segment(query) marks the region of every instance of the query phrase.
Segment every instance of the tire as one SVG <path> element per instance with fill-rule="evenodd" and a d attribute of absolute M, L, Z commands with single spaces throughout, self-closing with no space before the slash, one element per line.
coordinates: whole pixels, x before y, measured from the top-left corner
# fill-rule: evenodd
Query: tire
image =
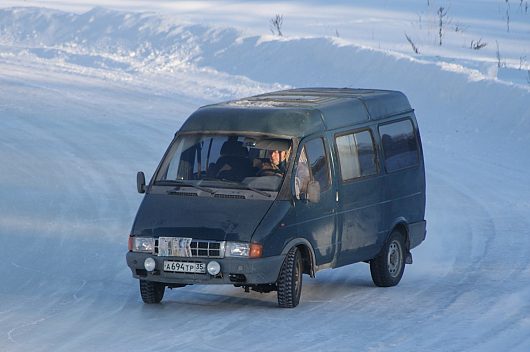
<path fill-rule="evenodd" d="M 277 293 L 279 306 L 283 308 L 294 308 L 299 304 L 302 288 L 302 284 L 303 262 L 301 253 L 297 247 L 293 247 L 288 253 L 283 263 L 277 283 L 278 292 Z"/>
<path fill-rule="evenodd" d="M 160 303 L 164 295 L 165 287 L 166 286 L 162 283 L 143 280 L 140 280 L 140 291 L 143 302 L 149 304 L 155 304 Z"/>
<path fill-rule="evenodd" d="M 385 246 L 379 255 L 370 261 L 370 270 L 372 279 L 375 285 L 381 287 L 389 287 L 396 286 L 400 281 L 404 272 L 406 253 L 404 241 L 404 237 L 400 232 L 395 230 L 392 233 Z"/>

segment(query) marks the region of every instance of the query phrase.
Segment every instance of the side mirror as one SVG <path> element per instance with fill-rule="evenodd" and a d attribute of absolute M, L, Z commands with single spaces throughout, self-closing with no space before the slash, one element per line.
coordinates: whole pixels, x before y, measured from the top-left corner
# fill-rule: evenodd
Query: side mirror
<path fill-rule="evenodd" d="M 308 184 L 307 188 L 307 192 L 305 195 L 305 199 L 310 202 L 314 203 L 318 203 L 320 200 L 320 185 L 318 181 L 310 181 Z"/>
<path fill-rule="evenodd" d="M 145 187 L 146 189 L 145 181 L 145 177 L 144 173 L 140 171 L 140 172 L 137 173 L 137 189 L 138 193 L 145 193 Z"/>

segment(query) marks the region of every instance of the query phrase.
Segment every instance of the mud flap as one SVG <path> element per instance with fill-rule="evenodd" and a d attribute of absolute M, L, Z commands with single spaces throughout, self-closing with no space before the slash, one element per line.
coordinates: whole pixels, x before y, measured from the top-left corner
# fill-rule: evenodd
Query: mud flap
<path fill-rule="evenodd" d="M 405 260 L 405 264 L 412 264 L 413 262 L 412 256 L 409 250 L 406 254 Z"/>

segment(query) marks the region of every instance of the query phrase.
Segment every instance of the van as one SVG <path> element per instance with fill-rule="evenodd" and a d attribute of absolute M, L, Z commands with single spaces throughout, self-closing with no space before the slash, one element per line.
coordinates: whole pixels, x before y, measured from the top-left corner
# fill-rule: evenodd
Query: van
<path fill-rule="evenodd" d="M 337 88 L 305 88 L 279 91 L 202 107 L 189 116 L 175 136 L 148 185 L 142 172 L 137 175 L 138 192 L 145 193 L 132 227 L 126 259 L 134 278 L 139 279 L 141 297 L 145 303 L 160 303 L 166 288 L 176 288 L 194 284 L 231 284 L 249 291 L 268 292 L 276 291 L 279 306 L 290 308 L 299 305 L 303 273 L 313 278 L 318 271 L 361 262 L 368 263 L 374 285 L 381 287 L 395 286 L 401 281 L 405 265 L 412 263 L 411 249 L 419 245 L 426 237 L 425 204 L 425 178 L 422 145 L 414 112 L 404 94 L 398 91 Z"/>

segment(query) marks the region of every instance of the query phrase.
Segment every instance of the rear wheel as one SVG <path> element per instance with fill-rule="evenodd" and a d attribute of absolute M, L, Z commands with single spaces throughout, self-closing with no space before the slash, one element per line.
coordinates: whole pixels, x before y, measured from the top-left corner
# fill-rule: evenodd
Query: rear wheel
<path fill-rule="evenodd" d="M 288 253 L 282 266 L 277 283 L 278 292 L 277 293 L 279 306 L 283 308 L 294 308 L 299 304 L 302 287 L 302 283 L 303 263 L 301 253 L 297 247 L 293 247 Z"/>
<path fill-rule="evenodd" d="M 140 291 L 142 299 L 144 303 L 151 304 L 160 303 L 164 295 L 165 287 L 166 286 L 162 283 L 143 280 L 140 280 Z"/>
<path fill-rule="evenodd" d="M 404 237 L 400 232 L 395 230 L 392 233 L 381 253 L 376 257 L 370 261 L 370 268 L 372 279 L 375 285 L 381 287 L 389 287 L 397 285 L 401 279 L 404 271 L 405 263 L 405 250 Z"/>

